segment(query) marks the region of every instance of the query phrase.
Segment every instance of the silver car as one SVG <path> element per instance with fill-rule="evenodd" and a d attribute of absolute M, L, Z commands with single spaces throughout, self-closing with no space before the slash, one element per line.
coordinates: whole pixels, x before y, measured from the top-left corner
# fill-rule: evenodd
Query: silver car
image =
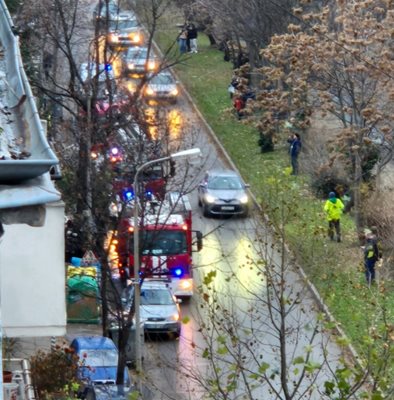
<path fill-rule="evenodd" d="M 143 42 L 143 35 L 142 28 L 135 17 L 134 13 L 120 13 L 115 19 L 111 20 L 109 24 L 108 35 L 108 42 L 110 46 L 122 48 L 132 46 L 140 46 Z"/>
<path fill-rule="evenodd" d="M 153 280 L 145 279 L 141 288 L 140 305 L 140 317 L 144 324 L 144 329 L 145 333 L 169 333 L 175 337 L 179 337 L 181 331 L 180 304 L 181 300 L 177 299 L 172 293 L 170 289 L 164 281 L 160 280 Z M 131 305 L 133 300 L 134 292 L 134 285 L 129 285 L 124 291 L 122 299 L 125 304 Z"/>
<path fill-rule="evenodd" d="M 149 77 L 144 89 L 144 94 L 147 99 L 153 99 L 157 100 L 162 99 L 170 101 L 172 103 L 176 103 L 179 94 L 178 85 L 171 73 L 167 71 L 162 71 L 157 74 Z"/>
<path fill-rule="evenodd" d="M 123 69 L 125 73 L 143 73 L 154 72 L 158 66 L 158 62 L 154 56 L 152 49 L 149 53 L 149 58 L 148 55 L 148 47 L 130 47 L 127 51 L 123 57 Z"/>
<path fill-rule="evenodd" d="M 247 190 L 249 186 L 245 184 L 237 173 L 231 170 L 211 170 L 206 173 L 204 178 L 198 188 L 198 205 L 203 208 L 203 212 L 204 216 L 217 215 L 235 215 L 248 216 L 251 202 L 250 197 Z"/>

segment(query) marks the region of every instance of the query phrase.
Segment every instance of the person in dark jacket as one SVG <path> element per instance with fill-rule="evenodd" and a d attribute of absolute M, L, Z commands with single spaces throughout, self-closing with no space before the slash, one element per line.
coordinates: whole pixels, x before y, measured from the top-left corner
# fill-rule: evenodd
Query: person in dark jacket
<path fill-rule="evenodd" d="M 198 33 L 196 28 L 194 24 L 189 21 L 188 21 L 186 25 L 187 33 L 187 48 L 188 52 L 193 53 L 197 53 L 197 41 Z"/>
<path fill-rule="evenodd" d="M 290 138 L 289 136 L 288 143 L 290 144 L 289 151 L 290 156 L 291 160 L 292 171 L 292 175 L 297 175 L 299 171 L 298 164 L 298 156 L 301 150 L 302 145 L 301 143 L 300 136 L 298 133 L 294 133 Z"/>
<path fill-rule="evenodd" d="M 375 280 L 375 265 L 380 257 L 380 253 L 376 237 L 372 234 L 368 234 L 366 237 L 366 243 L 364 249 L 364 258 L 365 274 L 368 285 L 371 285 Z"/>

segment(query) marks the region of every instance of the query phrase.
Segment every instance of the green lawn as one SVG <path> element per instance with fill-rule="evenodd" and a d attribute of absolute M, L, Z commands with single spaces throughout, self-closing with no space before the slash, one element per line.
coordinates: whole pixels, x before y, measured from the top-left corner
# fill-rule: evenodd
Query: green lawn
<path fill-rule="evenodd" d="M 342 222 L 343 242 L 339 244 L 328 242 L 326 235 L 326 222 L 322 213 L 323 201 L 312 196 L 307 175 L 294 178 L 288 174 L 289 162 L 284 139 L 273 153 L 261 154 L 257 145 L 258 135 L 256 129 L 237 120 L 232 113 L 232 106 L 227 89 L 232 73 L 232 64 L 223 60 L 223 53 L 211 47 L 208 40 L 204 35 L 199 35 L 199 53 L 185 56 L 185 61 L 175 67 L 176 72 L 194 100 L 197 106 L 208 122 L 242 174 L 246 182 L 250 183 L 253 191 L 259 202 L 273 219 L 278 212 L 277 205 L 281 203 L 286 210 L 286 240 L 302 266 L 318 290 L 333 314 L 360 353 L 364 354 L 369 350 L 361 338 L 370 336 L 368 330 L 371 325 L 380 324 L 382 304 L 388 304 L 386 318 L 394 327 L 394 318 L 391 312 L 394 302 L 394 292 L 388 290 L 368 289 L 365 284 L 362 264 L 363 254 L 358 244 L 354 223 L 350 216 L 345 215 Z M 176 29 L 172 28 L 168 31 L 161 31 L 156 40 L 164 48 L 176 35 Z"/>

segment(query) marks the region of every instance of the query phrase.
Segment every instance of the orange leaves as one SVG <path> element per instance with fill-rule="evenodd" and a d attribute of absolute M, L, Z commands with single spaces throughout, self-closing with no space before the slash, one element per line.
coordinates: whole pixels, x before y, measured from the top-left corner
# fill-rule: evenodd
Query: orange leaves
<path fill-rule="evenodd" d="M 289 24 L 288 27 L 288 29 L 290 32 L 297 33 L 301 32 L 302 29 L 301 28 L 299 25 L 291 24 Z"/>

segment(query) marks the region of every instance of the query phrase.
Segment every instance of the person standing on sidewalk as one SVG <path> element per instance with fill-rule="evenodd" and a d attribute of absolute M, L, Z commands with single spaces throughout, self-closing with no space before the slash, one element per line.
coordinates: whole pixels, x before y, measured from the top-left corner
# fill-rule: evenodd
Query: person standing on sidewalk
<path fill-rule="evenodd" d="M 330 192 L 328 200 L 325 202 L 324 209 L 327 218 L 328 224 L 328 235 L 331 240 L 334 240 L 334 229 L 336 233 L 336 238 L 337 242 L 341 242 L 341 233 L 340 222 L 341 216 L 343 212 L 344 206 L 343 202 L 336 196 L 335 192 Z"/>

